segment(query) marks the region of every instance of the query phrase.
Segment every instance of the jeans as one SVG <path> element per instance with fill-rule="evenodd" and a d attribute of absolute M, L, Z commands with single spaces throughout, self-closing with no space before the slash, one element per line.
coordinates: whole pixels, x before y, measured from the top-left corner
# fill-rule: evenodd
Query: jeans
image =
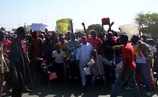
<path fill-rule="evenodd" d="M 124 76 L 125 77 L 125 81 L 122 81 L 121 79 L 122 75 L 122 71 L 120 74 L 117 80 L 116 81 L 116 82 L 111 94 L 111 97 L 117 97 L 119 91 L 123 84 L 128 80 L 131 84 L 133 88 L 133 91 L 134 97 L 141 97 L 137 84 L 135 78 L 135 70 L 127 70 Z"/>
<path fill-rule="evenodd" d="M 107 73 L 109 73 L 108 77 L 110 78 L 107 78 L 108 82 L 108 84 L 113 84 L 114 83 L 116 79 L 115 74 L 115 68 L 113 67 L 108 68 L 111 70 Z M 114 61 L 115 60 L 114 57 L 115 56 L 113 52 L 112 54 L 105 54 L 105 58 L 110 61 Z"/>
<path fill-rule="evenodd" d="M 90 81 L 90 84 L 93 86 L 94 85 L 96 80 L 96 76 L 94 75 L 92 75 L 92 77 Z M 105 79 L 105 75 L 100 75 L 102 76 L 99 76 L 102 80 L 105 86 L 107 84 L 106 77 Z"/>
<path fill-rule="evenodd" d="M 115 56 L 115 61 L 116 65 L 122 61 L 122 57 L 120 56 Z"/>
<path fill-rule="evenodd" d="M 137 66 L 136 71 L 136 75 L 139 70 L 140 70 L 142 74 L 143 79 L 145 86 L 145 88 L 147 92 L 151 92 L 150 80 L 149 75 L 148 69 L 149 65 L 147 63 L 141 64 L 143 63 L 139 64 L 141 63 L 136 63 Z"/>

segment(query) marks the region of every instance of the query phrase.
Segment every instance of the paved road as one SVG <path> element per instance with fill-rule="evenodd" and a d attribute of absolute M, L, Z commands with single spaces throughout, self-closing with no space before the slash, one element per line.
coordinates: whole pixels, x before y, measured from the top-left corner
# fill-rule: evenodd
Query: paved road
<path fill-rule="evenodd" d="M 39 86 L 38 88 L 34 89 L 35 90 L 31 93 L 25 93 L 24 92 L 23 97 L 110 97 L 111 89 L 110 89 L 107 87 L 101 85 L 91 86 L 88 85 L 84 87 L 80 86 L 82 85 L 76 84 L 70 84 L 72 85 L 61 86 L 57 85 L 50 87 L 52 88 L 48 88 L 45 86 Z M 132 92 L 132 90 L 126 90 L 123 88 L 122 88 L 118 96 L 119 97 L 133 97 Z M 147 97 L 144 95 L 145 91 L 143 87 L 139 87 L 140 89 L 140 91 L 142 95 L 142 97 Z M 156 91 L 158 94 L 158 88 L 155 88 L 155 92 L 154 90 L 153 95 L 152 97 L 158 97 L 158 95 L 156 95 Z M 10 96 L 5 96 L 8 97 L 12 97 Z"/>

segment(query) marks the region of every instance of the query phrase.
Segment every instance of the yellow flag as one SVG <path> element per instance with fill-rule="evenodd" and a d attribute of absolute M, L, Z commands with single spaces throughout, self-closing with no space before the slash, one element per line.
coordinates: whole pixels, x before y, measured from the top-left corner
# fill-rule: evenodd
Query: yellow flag
<path fill-rule="evenodd" d="M 140 58 L 141 56 L 140 48 L 136 46 L 134 46 L 134 53 L 136 58 Z"/>
<path fill-rule="evenodd" d="M 70 23 L 69 25 L 70 18 L 63 18 L 65 19 L 60 19 L 56 21 L 56 29 L 59 34 L 66 34 L 69 29 Z"/>

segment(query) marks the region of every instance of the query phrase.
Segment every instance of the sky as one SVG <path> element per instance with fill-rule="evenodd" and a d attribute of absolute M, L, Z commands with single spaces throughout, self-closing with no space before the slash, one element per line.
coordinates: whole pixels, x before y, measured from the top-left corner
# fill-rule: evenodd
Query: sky
<path fill-rule="evenodd" d="M 113 21 L 115 22 L 112 28 L 112 29 L 117 30 L 119 26 L 125 24 L 134 23 L 134 19 L 138 13 L 143 12 L 145 13 L 150 12 L 158 12 L 157 8 L 158 0 L 0 0 L 1 1 L 0 6 L 0 27 L 4 27 L 8 30 L 22 26 L 23 26 L 25 22 L 27 26 L 33 23 L 43 23 L 48 25 L 48 29 L 51 30 L 55 30 L 56 22 L 56 20 L 63 18 L 72 18 L 73 20 L 74 25 L 74 29 L 83 29 L 82 25 L 80 23 L 85 22 L 86 27 L 91 24 L 101 24 L 101 19 L 105 17 L 109 17 L 111 22 Z M 108 25 L 103 28 L 108 29 Z"/>

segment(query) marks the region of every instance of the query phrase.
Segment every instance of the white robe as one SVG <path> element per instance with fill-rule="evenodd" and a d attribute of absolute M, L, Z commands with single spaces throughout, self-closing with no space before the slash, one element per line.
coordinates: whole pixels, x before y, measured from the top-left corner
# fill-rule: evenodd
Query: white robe
<path fill-rule="evenodd" d="M 90 58 L 92 50 L 93 50 L 93 46 L 89 43 L 88 42 L 85 46 L 82 42 L 80 45 L 81 45 L 80 48 L 77 49 L 76 58 L 78 61 L 79 59 L 79 63 L 80 75 L 82 80 L 82 84 L 85 84 L 86 82 L 86 75 L 84 71 L 84 66 L 86 65 L 86 61 Z"/>

